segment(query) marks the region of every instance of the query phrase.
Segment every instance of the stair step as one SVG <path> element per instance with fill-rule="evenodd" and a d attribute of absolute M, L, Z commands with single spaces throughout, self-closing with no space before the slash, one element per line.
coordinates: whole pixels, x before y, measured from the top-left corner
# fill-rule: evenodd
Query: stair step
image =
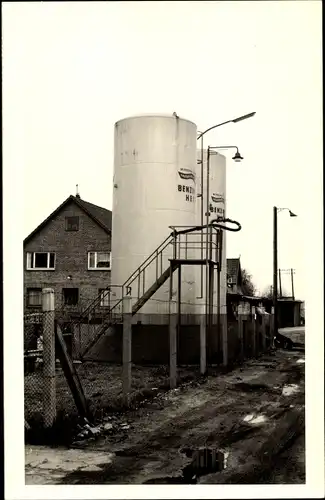
<path fill-rule="evenodd" d="M 170 267 L 168 267 L 164 272 L 158 279 L 144 294 L 134 305 L 132 308 L 132 315 L 136 314 L 143 306 L 154 294 L 167 280 L 170 276 Z M 173 272 L 174 270 L 176 268 L 173 268 Z"/>

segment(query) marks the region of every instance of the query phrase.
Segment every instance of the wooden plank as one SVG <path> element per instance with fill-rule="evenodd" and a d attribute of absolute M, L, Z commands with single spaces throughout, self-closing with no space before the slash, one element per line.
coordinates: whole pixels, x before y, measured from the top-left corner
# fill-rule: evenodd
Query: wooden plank
<path fill-rule="evenodd" d="M 55 331 L 57 343 L 58 356 L 61 364 L 62 369 L 67 381 L 80 416 L 87 418 L 91 416 L 90 415 L 86 398 L 79 378 L 72 361 L 68 353 L 67 349 L 62 333 L 61 328 L 56 321 L 56 326 Z"/>

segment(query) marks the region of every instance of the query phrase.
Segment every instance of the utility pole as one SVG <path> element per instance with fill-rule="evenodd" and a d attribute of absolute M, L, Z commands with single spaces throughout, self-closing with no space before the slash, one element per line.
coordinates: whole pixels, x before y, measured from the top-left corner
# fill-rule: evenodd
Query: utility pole
<path fill-rule="evenodd" d="M 282 291 L 281 276 L 281 269 L 279 269 L 279 298 L 282 298 Z"/>
<path fill-rule="evenodd" d="M 274 337 L 278 332 L 278 302 L 277 291 L 278 285 L 277 281 L 278 273 L 277 266 L 278 268 L 277 261 L 277 208 L 275 205 L 273 208 L 273 296 L 274 318 Z"/>
<path fill-rule="evenodd" d="M 292 293 L 292 300 L 295 300 L 294 289 L 294 283 L 293 276 L 294 272 L 293 274 L 293 269 L 289 270 L 291 271 L 291 277 Z"/>
<path fill-rule="evenodd" d="M 296 217 L 297 215 L 292 212 L 289 208 L 277 208 L 275 205 L 273 208 L 273 297 L 274 319 L 274 335 L 278 334 L 278 291 L 277 287 L 278 283 L 277 282 L 278 275 L 277 250 L 277 213 L 284 210 L 288 210 L 290 217 Z M 293 299 L 294 299 L 293 280 L 293 271 L 291 268 L 292 290 Z M 282 290 L 279 292 L 282 293 Z"/>

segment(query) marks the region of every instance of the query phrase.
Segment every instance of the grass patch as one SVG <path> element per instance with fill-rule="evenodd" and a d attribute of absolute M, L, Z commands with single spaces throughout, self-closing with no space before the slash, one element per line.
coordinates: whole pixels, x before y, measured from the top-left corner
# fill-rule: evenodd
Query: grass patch
<path fill-rule="evenodd" d="M 126 408 L 123 401 L 122 384 L 122 367 L 118 365 L 110 365 L 102 363 L 84 362 L 76 367 L 89 407 L 92 418 L 92 423 L 97 424 L 101 422 L 106 415 L 128 411 L 137 408 L 142 401 L 152 399 L 157 393 L 169 390 L 169 366 L 146 366 L 132 365 L 132 391 L 130 397 L 130 406 Z M 70 442 L 77 432 L 77 427 L 80 421 L 72 395 L 61 368 L 56 368 L 56 389 L 57 419 L 52 429 L 45 431 L 43 425 L 42 411 L 43 405 L 43 376 L 41 370 L 25 375 L 25 418 L 31 428 L 26 434 L 26 442 L 33 444 L 51 443 L 60 444 Z M 194 380 L 199 376 L 199 367 L 192 366 L 178 367 L 178 385 Z"/>

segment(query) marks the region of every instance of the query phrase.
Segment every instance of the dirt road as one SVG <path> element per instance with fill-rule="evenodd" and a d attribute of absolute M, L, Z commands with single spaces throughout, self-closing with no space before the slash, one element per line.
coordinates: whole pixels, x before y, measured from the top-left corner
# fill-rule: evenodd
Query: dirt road
<path fill-rule="evenodd" d="M 111 429 L 106 436 L 72 450 L 50 450 L 40 447 L 26 447 L 26 484 L 181 484 L 274 484 L 301 484 L 305 482 L 304 410 L 305 406 L 304 381 L 304 352 L 277 351 L 275 355 L 269 355 L 251 361 L 227 374 L 208 377 L 198 382 L 188 384 L 184 387 L 158 395 L 139 409 L 111 419 Z M 60 453 L 62 458 L 48 458 Z"/>

